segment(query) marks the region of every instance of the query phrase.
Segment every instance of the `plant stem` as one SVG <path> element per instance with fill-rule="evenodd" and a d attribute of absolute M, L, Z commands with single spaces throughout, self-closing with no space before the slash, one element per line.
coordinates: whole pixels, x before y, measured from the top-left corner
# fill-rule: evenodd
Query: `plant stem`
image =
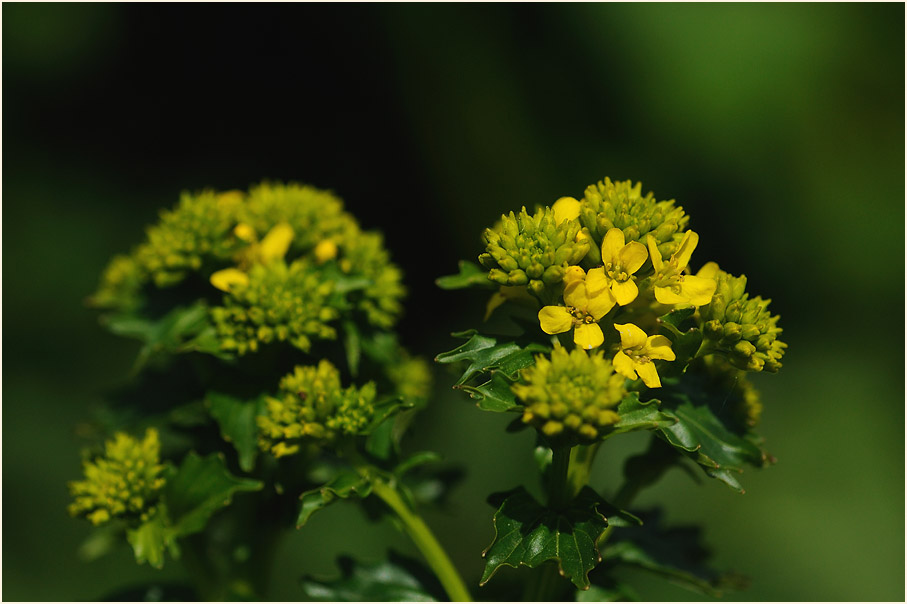
<path fill-rule="evenodd" d="M 404 501 L 397 491 L 391 486 L 379 479 L 373 482 L 372 492 L 380 498 L 397 514 L 406 532 L 421 552 L 441 583 L 451 600 L 457 602 L 472 602 L 471 596 L 462 579 L 450 559 L 426 524 Z"/>
<path fill-rule="evenodd" d="M 571 448 L 567 447 L 556 447 L 552 449 L 553 456 L 551 464 L 548 470 L 548 482 L 547 486 L 548 504 L 550 508 L 558 510 L 566 508 L 572 500 L 573 494 L 568 487 L 568 473 L 571 455 Z"/>
<path fill-rule="evenodd" d="M 567 477 L 567 484 L 572 496 L 575 497 L 584 487 L 588 485 L 593 461 L 596 454 L 601 443 L 599 442 L 589 445 L 579 445 L 571 449 L 570 460 Z"/>

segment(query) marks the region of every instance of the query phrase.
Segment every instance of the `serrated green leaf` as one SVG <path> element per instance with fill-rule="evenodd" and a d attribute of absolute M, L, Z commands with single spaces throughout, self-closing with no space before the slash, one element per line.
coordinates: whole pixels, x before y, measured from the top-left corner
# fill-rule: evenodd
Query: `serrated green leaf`
<path fill-rule="evenodd" d="M 620 416 L 620 420 L 604 437 L 605 439 L 618 434 L 641 430 L 649 430 L 675 423 L 676 419 L 660 411 L 659 406 L 660 401 L 653 399 L 643 402 L 639 400 L 639 393 L 630 391 L 619 404 L 616 410 Z"/>
<path fill-rule="evenodd" d="M 542 507 L 522 486 L 507 495 L 494 515 L 495 539 L 482 555 L 487 559 L 480 585 L 485 584 L 502 565 L 517 567 L 523 565 L 534 568 L 550 560 L 556 561 L 563 576 L 571 580 L 576 587 L 586 590 L 589 586 L 588 573 L 601 560 L 596 544 L 597 540 L 608 526 L 607 520 L 598 510 L 601 500 L 592 489 L 585 487 L 567 510 L 559 511 Z"/>
<path fill-rule="evenodd" d="M 513 381 L 517 379 L 521 370 L 534 364 L 534 354 L 548 352 L 548 347 L 535 343 L 530 343 L 524 347 L 512 341 L 499 342 L 494 337 L 482 335 L 473 329 L 465 332 L 453 333 L 454 337 L 469 339 L 466 343 L 451 351 L 440 354 L 435 358 L 436 362 L 444 364 L 463 362 L 469 363 L 461 378 L 455 383 L 459 387 L 478 375 L 494 371 Z"/>
<path fill-rule="evenodd" d="M 454 387 L 468 393 L 472 399 L 477 401 L 476 405 L 482 410 L 496 412 L 507 412 L 521 409 L 522 405 L 516 401 L 516 397 L 511 389 L 512 382 L 499 373 L 494 373 L 490 380 L 478 386 L 461 385 Z"/>
<path fill-rule="evenodd" d="M 717 573 L 705 564 L 710 552 L 701 545 L 701 529 L 697 527 L 676 527 L 667 529 L 662 526 L 660 510 L 644 514 L 645 522 L 644 528 L 619 532 L 620 538 L 603 547 L 602 554 L 603 562 L 611 566 L 617 564 L 638 567 L 663 577 L 675 584 L 698 593 L 717 598 L 722 597 L 727 590 L 741 588 L 744 583 L 743 578 L 733 573 Z"/>
<path fill-rule="evenodd" d="M 715 416 L 707 406 L 697 406 L 692 404 L 682 394 L 674 393 L 670 395 L 674 401 L 684 401 L 670 409 L 663 408 L 663 412 L 677 419 L 675 423 L 657 428 L 659 435 L 672 446 L 701 465 L 709 476 L 720 480 L 738 492 L 744 492 L 734 475 L 740 474 L 746 464 L 761 466 L 764 461 L 764 452 L 751 441 L 729 431 Z"/>
<path fill-rule="evenodd" d="M 299 529 L 307 522 L 314 513 L 326 507 L 338 499 L 346 499 L 353 497 L 366 498 L 371 492 L 372 484 L 368 478 L 351 471 L 346 471 L 341 473 L 329 482 L 321 487 L 304 492 L 300 497 L 302 503 L 296 525 Z"/>
<path fill-rule="evenodd" d="M 202 530 L 212 514 L 229 504 L 234 494 L 239 492 L 260 490 L 263 485 L 260 481 L 237 477 L 231 474 L 225 467 L 223 457 L 215 453 L 203 458 L 191 451 L 184 459 L 178 470 L 173 471 L 172 475 L 168 477 L 164 492 L 164 497 L 176 536 L 185 536 Z"/>
<path fill-rule="evenodd" d="M 164 556 L 165 550 L 169 550 L 174 557 L 178 556 L 175 540 L 175 532 L 169 527 L 165 526 L 161 514 L 156 514 L 137 528 L 128 530 L 126 534 L 128 542 L 132 546 L 137 563 L 141 564 L 145 562 L 155 568 L 162 568 L 164 563 Z"/>
<path fill-rule="evenodd" d="M 438 601 L 444 599 L 436 580 L 418 563 L 391 552 L 387 560 L 365 564 L 360 564 L 345 556 L 339 557 L 338 562 L 342 574 L 337 580 L 323 581 L 307 578 L 302 581 L 303 591 L 307 598 L 317 601 L 341 601 L 345 602 L 380 601 Z M 435 594 L 442 595 L 439 599 Z"/>
<path fill-rule="evenodd" d="M 454 275 L 444 276 L 436 279 L 436 283 L 440 288 L 448 290 L 460 289 L 477 286 L 489 289 L 495 288 L 498 286 L 488 279 L 488 272 L 476 264 L 468 261 L 461 261 L 458 263 L 459 273 Z"/>
<path fill-rule="evenodd" d="M 136 361 L 135 370 L 139 369 L 150 359 L 157 354 L 186 352 L 181 348 L 210 327 L 207 306 L 201 301 L 187 307 L 176 307 L 160 319 L 153 321 L 130 315 L 118 315 L 108 316 L 103 319 L 105 326 L 114 334 L 137 339 L 144 343 Z"/>
<path fill-rule="evenodd" d="M 260 397 L 250 401 L 244 401 L 221 393 L 209 392 L 206 399 L 210 414 L 218 423 L 221 435 L 224 440 L 233 444 L 237 451 L 240 466 L 243 471 L 249 472 L 253 469 L 258 452 L 258 427 L 256 421 L 256 417 L 264 412 L 264 400 Z"/>
<path fill-rule="evenodd" d="M 695 314 L 696 309 L 692 307 L 688 307 L 674 310 L 658 318 L 657 321 L 667 327 L 669 331 L 677 335 L 685 333 L 687 329 L 682 328 L 682 324 L 689 319 Z"/>

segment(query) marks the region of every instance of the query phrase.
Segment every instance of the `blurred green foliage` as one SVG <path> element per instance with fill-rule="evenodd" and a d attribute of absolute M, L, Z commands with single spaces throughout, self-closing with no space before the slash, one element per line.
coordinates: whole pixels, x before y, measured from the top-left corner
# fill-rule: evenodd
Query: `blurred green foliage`
<path fill-rule="evenodd" d="M 67 517 L 66 481 L 79 477 L 79 449 L 88 437 L 79 423 L 109 388 L 124 383 L 136 345 L 106 336 L 83 305 L 108 257 L 126 249 L 182 189 L 244 187 L 265 177 L 300 180 L 335 189 L 367 228 L 381 228 L 412 293 L 402 327 L 408 347 L 427 357 L 452 346 L 447 332 L 460 330 L 483 312 L 468 294 L 436 293 L 433 280 L 481 251 L 480 230 L 507 208 L 581 195 L 584 186 L 605 176 L 637 180 L 689 210 L 702 237 L 701 258 L 720 257 L 725 271 L 747 274 L 753 294 L 771 294 L 790 346 L 782 373 L 754 378 L 765 403 L 761 432 L 778 465 L 749 475 L 743 497 L 675 471 L 633 507 L 668 501 L 670 523 L 702 523 L 718 568 L 733 568 L 753 578 L 742 598 L 757 600 L 901 600 L 904 596 L 903 272 L 904 223 L 904 5 L 894 4 L 683 4 L 266 6 L 194 6 L 3 4 L 4 132 L 4 283 L 3 575 L 6 600 L 98 599 L 151 579 L 176 582 L 183 571 L 176 564 L 159 571 L 135 565 L 125 546 L 112 556 L 84 564 L 76 554 L 90 527 Z M 429 447 L 471 470 L 444 509 L 426 516 L 468 579 L 477 584 L 492 531 L 486 495 L 529 480 L 534 471 L 529 434 L 505 435 L 506 419 L 479 412 L 450 390 L 453 376 L 439 370 L 433 404 L 416 420 L 412 448 Z M 369 522 L 352 507 L 334 506 L 279 546 L 272 598 L 300 599 L 302 574 L 339 577 L 335 554 L 377 561 L 388 545 L 413 555 L 412 547 L 389 526 L 369 526 L 360 552 L 347 552 L 343 536 Z M 644 438 L 606 444 L 592 483 L 612 493 L 621 469 L 607 460 L 643 449 Z M 699 599 L 675 587 L 636 581 L 642 599 Z M 494 453 L 496 465 L 475 463 Z"/>

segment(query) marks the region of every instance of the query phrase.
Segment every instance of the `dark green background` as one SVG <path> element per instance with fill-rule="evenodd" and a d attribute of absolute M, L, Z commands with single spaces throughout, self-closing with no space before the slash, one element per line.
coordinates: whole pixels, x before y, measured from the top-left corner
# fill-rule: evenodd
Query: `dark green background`
<path fill-rule="evenodd" d="M 730 272 L 748 274 L 751 291 L 772 298 L 790 346 L 782 373 L 755 377 L 766 402 L 762 430 L 778 465 L 744 475 L 745 495 L 674 472 L 638 500 L 636 508 L 664 504 L 673 523 L 703 523 L 716 565 L 751 575 L 752 588 L 737 597 L 758 600 L 901 600 L 904 596 L 904 177 L 904 5 L 720 5 L 229 5 L 3 4 L 3 351 L 3 597 L 8 600 L 94 599 L 153 577 L 180 578 L 183 569 L 173 562 L 160 572 L 134 564 L 125 545 L 112 556 L 86 565 L 74 553 L 90 526 L 66 516 L 66 481 L 80 476 L 76 424 L 126 372 L 135 347 L 105 334 L 83 305 L 109 255 L 128 249 L 182 189 L 243 188 L 263 178 L 300 180 L 337 191 L 366 227 L 382 229 L 412 292 L 401 330 L 410 348 L 429 357 L 456 344 L 445 334 L 477 324 L 484 301 L 476 293 L 436 291 L 432 281 L 480 251 L 479 232 L 502 212 L 573 195 L 604 176 L 642 181 L 645 189 L 684 205 L 702 239 L 693 264 L 715 259 Z M 453 377 L 439 370 L 436 396 L 415 427 L 409 447 L 433 447 L 470 470 L 446 509 L 427 516 L 471 583 L 477 580 L 492 531 L 485 495 L 532 479 L 531 436 L 505 434 L 507 418 L 483 413 L 448 389 Z M 338 505 L 282 543 L 272 598 L 299 599 L 298 577 L 307 572 L 331 574 L 337 552 L 375 560 L 387 545 L 414 552 L 390 525 L 372 526 L 354 506 Z M 602 448 L 594 483 L 606 495 L 616 487 L 621 457 L 644 446 L 644 438 L 627 437 Z M 632 577 L 644 599 L 697 597 L 641 576 Z"/>

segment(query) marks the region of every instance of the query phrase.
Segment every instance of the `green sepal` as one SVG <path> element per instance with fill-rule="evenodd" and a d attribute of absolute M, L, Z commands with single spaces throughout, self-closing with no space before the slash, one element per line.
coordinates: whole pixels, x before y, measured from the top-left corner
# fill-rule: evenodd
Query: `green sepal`
<path fill-rule="evenodd" d="M 487 271 L 476 264 L 462 259 L 458 264 L 459 270 L 458 274 L 445 276 L 438 278 L 435 282 L 440 289 L 450 290 L 461 289 L 475 286 L 490 289 L 498 288 L 497 284 L 489 280 Z"/>
<path fill-rule="evenodd" d="M 658 434 L 670 445 L 703 467 L 706 474 L 721 481 L 740 493 L 744 492 L 735 475 L 742 473 L 744 466 L 748 464 L 760 467 L 766 463 L 766 454 L 751 440 L 729 431 L 707 406 L 693 405 L 683 393 L 666 393 L 665 402 L 670 398 L 675 404 L 669 410 L 666 404 L 662 405 L 662 411 L 677 420 L 674 424 L 658 427 Z"/>
<path fill-rule="evenodd" d="M 621 401 L 616 409 L 620 417 L 620 421 L 613 426 L 611 430 L 602 437 L 606 439 L 617 434 L 642 430 L 649 430 L 667 426 L 676 422 L 675 418 L 659 410 L 660 401 L 654 398 L 644 402 L 639 400 L 639 393 L 630 391 Z"/>
<path fill-rule="evenodd" d="M 512 381 L 517 379 L 520 371 L 534 363 L 534 354 L 550 351 L 548 347 L 535 343 L 522 347 L 511 341 L 498 342 L 496 338 L 479 334 L 475 329 L 462 332 L 452 333 L 453 337 L 467 339 L 466 343 L 451 351 L 437 355 L 435 361 L 444 364 L 466 361 L 470 362 L 460 379 L 456 382 L 456 386 L 463 385 L 475 376 L 492 371 L 498 372 Z"/>
<path fill-rule="evenodd" d="M 609 524 L 598 508 L 604 502 L 590 487 L 584 487 L 568 509 L 562 511 L 549 509 L 540 505 L 522 486 L 513 491 L 493 496 L 489 499 L 501 503 L 494 515 L 495 539 L 483 553 L 487 563 L 479 585 L 486 584 L 499 568 L 504 565 L 516 568 L 522 565 L 534 568 L 550 560 L 557 562 L 560 574 L 571 580 L 578 589 L 589 589 L 588 574 L 601 559 L 596 543 Z"/>
<path fill-rule="evenodd" d="M 642 529 L 620 532 L 620 538 L 602 548 L 603 568 L 617 565 L 637 567 L 658 575 L 683 588 L 711 597 L 720 598 L 729 590 L 739 590 L 745 586 L 746 578 L 734 573 L 717 573 L 705 564 L 709 554 L 708 549 L 701 545 L 701 529 L 697 527 L 674 527 L 667 529 L 661 525 L 661 511 L 656 511 L 645 514 L 646 523 Z M 597 573 L 593 575 L 593 582 L 599 582 Z M 602 572 L 602 580 L 607 580 Z"/>
<path fill-rule="evenodd" d="M 469 394 L 471 398 L 477 401 L 476 406 L 483 411 L 502 412 L 521 410 L 524 406 L 518 402 L 511 388 L 512 382 L 499 373 L 494 373 L 490 380 L 478 386 L 461 385 L 453 387 L 462 390 Z"/>
<path fill-rule="evenodd" d="M 302 503 L 296 524 L 296 528 L 301 528 L 310 518 L 316 512 L 326 507 L 338 499 L 347 499 L 353 497 L 366 498 L 371 492 L 372 484 L 370 479 L 352 471 L 344 471 L 337 475 L 329 482 L 321 487 L 304 492 L 300 497 Z"/>
<path fill-rule="evenodd" d="M 339 601 L 344 602 L 383 601 L 442 601 L 446 600 L 438 582 L 422 565 L 417 562 L 390 551 L 386 560 L 370 563 L 358 563 L 348 556 L 341 556 L 337 562 L 342 574 L 338 579 L 324 581 L 306 577 L 302 582 L 303 592 L 308 599 L 316 601 Z"/>
<path fill-rule="evenodd" d="M 183 536 L 202 531 L 211 515 L 231 503 L 234 493 L 259 490 L 264 486 L 260 481 L 233 476 L 227 469 L 222 455 L 214 453 L 204 458 L 191 451 L 177 470 L 172 470 L 164 489 L 164 498 L 175 535 Z"/>
<path fill-rule="evenodd" d="M 254 467 L 258 451 L 258 427 L 256 421 L 256 417 L 264 412 L 265 404 L 262 396 L 247 402 L 227 395 L 215 392 L 208 392 L 206 401 L 210 414 L 216 421 L 220 428 L 221 437 L 226 441 L 232 443 L 237 450 L 240 468 L 246 472 L 250 472 Z"/>
<path fill-rule="evenodd" d="M 158 513 L 134 529 L 129 529 L 126 533 L 127 539 L 133 549 L 135 557 L 137 563 L 141 564 L 146 562 L 151 566 L 159 569 L 163 567 L 165 550 L 169 550 L 172 557 L 178 558 L 179 552 L 175 539 L 176 534 L 173 528 L 165 525 L 163 515 Z"/>

